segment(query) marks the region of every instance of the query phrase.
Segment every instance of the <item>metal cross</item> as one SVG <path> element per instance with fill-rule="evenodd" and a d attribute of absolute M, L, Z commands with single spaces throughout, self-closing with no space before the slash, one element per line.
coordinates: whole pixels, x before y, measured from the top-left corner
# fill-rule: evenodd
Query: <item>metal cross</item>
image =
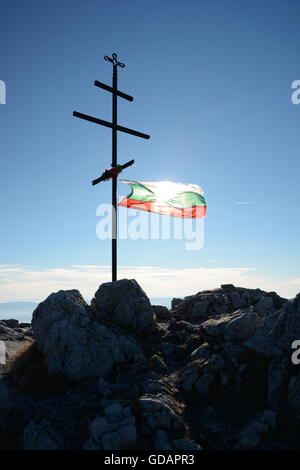
<path fill-rule="evenodd" d="M 105 60 L 110 62 L 113 63 L 114 66 L 120 66 L 121 68 L 125 68 L 125 64 L 117 61 L 117 55 L 118 54 L 114 53 L 112 54 L 112 58 L 108 57 L 107 55 L 105 56 L 104 57 Z"/>
<path fill-rule="evenodd" d="M 112 122 L 108 122 L 85 114 L 74 111 L 73 116 L 108 127 L 112 129 L 112 169 L 116 169 L 121 166 L 123 168 L 130 166 L 133 162 L 133 160 L 123 165 L 118 165 L 117 158 L 117 131 L 120 131 L 146 139 L 150 139 L 149 135 L 118 125 L 117 120 L 117 96 L 121 97 L 129 101 L 133 101 L 133 97 L 122 92 L 117 89 L 117 67 L 125 68 L 125 65 L 117 60 L 117 54 L 113 53 L 111 58 L 107 56 L 103 56 L 105 60 L 111 62 L 113 65 L 112 87 L 111 87 L 98 81 L 94 81 L 94 85 L 112 93 Z M 113 208 L 112 219 L 112 281 L 117 281 L 117 176 L 118 172 L 116 170 L 112 171 L 107 170 L 103 175 L 92 182 L 93 185 L 108 178 L 112 179 L 112 204 Z"/>

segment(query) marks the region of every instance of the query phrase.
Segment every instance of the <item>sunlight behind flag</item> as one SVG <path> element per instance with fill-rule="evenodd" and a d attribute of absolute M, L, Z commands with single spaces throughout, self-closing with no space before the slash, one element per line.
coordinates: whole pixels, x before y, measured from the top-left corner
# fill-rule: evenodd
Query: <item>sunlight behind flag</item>
<path fill-rule="evenodd" d="M 150 212 L 154 212 L 171 216 L 185 218 L 201 218 L 206 216 L 207 205 L 203 195 L 203 191 L 201 187 L 195 184 L 189 184 L 166 181 L 156 182 L 141 182 L 129 180 L 119 180 L 122 182 L 130 185 L 131 189 L 131 193 L 120 201 L 118 205 L 124 207 L 142 210 Z"/>

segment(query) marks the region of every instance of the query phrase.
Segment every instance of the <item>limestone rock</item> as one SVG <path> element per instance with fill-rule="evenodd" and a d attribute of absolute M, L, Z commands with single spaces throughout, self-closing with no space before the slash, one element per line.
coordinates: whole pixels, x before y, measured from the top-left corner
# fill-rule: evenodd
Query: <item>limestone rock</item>
<path fill-rule="evenodd" d="M 209 394 L 211 386 L 213 383 L 215 379 L 215 376 L 211 373 L 206 373 L 200 377 L 195 384 L 195 386 L 200 395 L 204 396 L 205 398 Z"/>
<path fill-rule="evenodd" d="M 246 341 L 245 345 L 249 348 L 269 358 L 274 358 L 279 357 L 284 354 L 289 354 L 291 347 L 293 341 L 300 339 L 300 293 L 293 300 L 284 304 L 283 308 L 270 315 L 265 318 L 261 327 L 257 330 L 255 335 L 250 339 Z"/>
<path fill-rule="evenodd" d="M 166 372 L 168 369 L 166 364 L 162 358 L 159 355 L 155 354 L 151 357 L 150 364 L 151 369 L 157 372 Z"/>
<path fill-rule="evenodd" d="M 89 307 L 78 291 L 61 291 L 50 296 L 36 308 L 33 318 L 33 329 L 39 351 L 23 356 L 10 377 L 4 366 L 0 371 L 5 380 L 0 383 L 0 448 L 17 446 L 23 439 L 25 449 L 73 449 L 122 450 L 141 447 L 152 450 L 188 452 L 204 449 L 286 449 L 299 447 L 297 428 L 300 417 L 300 376 L 297 365 L 291 361 L 292 342 L 300 339 L 300 294 L 290 302 L 272 292 L 223 285 L 218 289 L 203 291 L 181 299 L 173 299 L 171 312 L 160 306 L 151 306 L 146 295 L 134 280 L 124 280 L 101 285 Z M 0 322 L 0 334 L 21 338 L 28 325 Z M 14 382 L 14 374 L 22 374 L 32 388 L 27 392 L 18 388 L 20 381 Z M 43 360 L 49 372 L 61 374 L 73 380 L 47 374 Z M 10 439 L 9 428 L 14 433 Z M 24 432 L 24 423 L 29 423 Z"/>
<path fill-rule="evenodd" d="M 140 345 L 133 337 L 126 335 L 119 335 L 96 319 L 78 291 L 71 291 L 60 291 L 49 296 L 44 302 L 40 303 L 34 312 L 32 321 L 34 334 L 38 347 L 42 353 L 49 372 L 64 375 L 71 379 L 78 380 L 85 377 L 102 377 L 108 374 L 116 364 L 132 364 L 138 367 L 145 367 L 145 358 Z"/>
<path fill-rule="evenodd" d="M 288 403 L 291 409 L 299 419 L 300 415 L 300 375 L 298 372 L 298 374 L 292 377 L 289 382 L 288 387 L 288 395 L 287 397 Z"/>
<path fill-rule="evenodd" d="M 164 430 L 160 429 L 156 431 L 154 442 L 155 449 L 160 450 L 172 450 L 172 446 L 169 441 L 168 433 Z"/>
<path fill-rule="evenodd" d="M 11 394 L 7 386 L 3 380 L 1 378 L 0 381 L 0 412 L 5 414 L 6 413 L 11 409 L 12 405 L 12 399 Z"/>
<path fill-rule="evenodd" d="M 147 434 L 162 429 L 168 431 L 182 432 L 184 428 L 183 420 L 179 413 L 175 400 L 163 393 L 159 393 L 156 395 L 145 395 L 138 400 L 141 411 L 142 417 L 144 421 L 144 432 Z"/>
<path fill-rule="evenodd" d="M 171 308 L 172 310 L 176 308 L 177 304 L 178 306 L 182 300 L 181 298 L 173 298 L 171 302 Z"/>
<path fill-rule="evenodd" d="M 158 322 L 164 322 L 171 319 L 172 315 L 170 311 L 167 307 L 158 305 L 152 305 L 152 311 L 155 316 L 155 320 Z"/>
<path fill-rule="evenodd" d="M 265 410 L 255 421 L 251 423 L 244 429 L 239 438 L 239 440 L 235 447 L 237 449 L 246 449 L 248 450 L 255 449 L 266 435 L 275 428 L 276 422 L 276 416 L 274 412 L 270 410 Z"/>
<path fill-rule="evenodd" d="M 254 335 L 255 332 L 259 325 L 259 315 L 254 311 L 250 309 L 248 310 L 239 310 L 230 314 L 225 314 L 209 319 L 201 325 L 208 334 L 219 337 L 222 336 L 225 340 L 230 341 L 242 342 Z"/>
<path fill-rule="evenodd" d="M 53 428 L 50 422 L 46 420 L 36 423 L 32 422 L 25 428 L 23 438 L 23 450 L 56 450 L 63 449 L 63 439 L 61 435 L 55 430 Z"/>
<path fill-rule="evenodd" d="M 192 452 L 195 451 L 202 450 L 202 447 L 198 444 L 192 440 L 184 439 L 177 439 L 179 440 L 174 440 L 172 441 L 173 445 L 173 450 L 177 450 L 192 451 Z"/>
<path fill-rule="evenodd" d="M 135 417 L 133 416 L 129 407 L 122 407 L 119 403 L 115 403 L 108 406 L 104 411 L 104 416 L 97 417 L 90 425 L 90 438 L 84 447 L 87 450 L 122 450 L 136 444 L 137 434 L 135 423 Z"/>
<path fill-rule="evenodd" d="M 8 319 L 4 320 L 1 320 L 1 324 L 2 323 L 6 325 L 10 328 L 17 328 L 19 325 L 19 321 L 16 319 Z"/>
<path fill-rule="evenodd" d="M 154 330 L 153 311 L 148 297 L 135 280 L 122 279 L 118 281 L 105 283 L 100 286 L 91 302 L 91 309 L 97 320 L 102 323 L 108 322 L 111 325 L 115 324 L 120 327 L 139 333 L 146 333 Z"/>
<path fill-rule="evenodd" d="M 181 302 L 175 304 L 171 306 L 183 321 L 184 320 L 201 322 L 212 315 L 218 315 L 226 313 L 230 313 L 240 308 L 248 308 L 252 306 L 258 314 L 270 314 L 282 307 L 286 303 L 286 299 L 281 298 L 275 292 L 267 293 L 258 289 L 248 289 L 240 288 L 230 284 L 226 285 L 222 285 L 220 289 L 200 292 L 194 295 L 185 297 Z"/>
<path fill-rule="evenodd" d="M 31 335 L 31 328 L 29 327 L 17 327 L 17 328 L 9 326 L 11 324 L 9 319 L 7 322 L 6 320 L 1 320 L 0 323 L 0 340 L 5 341 L 20 341 L 24 339 L 25 339 Z"/>

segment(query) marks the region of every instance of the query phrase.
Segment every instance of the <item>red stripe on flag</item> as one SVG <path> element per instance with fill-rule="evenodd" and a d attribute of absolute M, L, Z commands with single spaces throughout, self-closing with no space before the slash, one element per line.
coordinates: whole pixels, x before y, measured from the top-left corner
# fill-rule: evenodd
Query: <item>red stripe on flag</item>
<path fill-rule="evenodd" d="M 157 202 L 146 202 L 128 198 L 127 197 L 118 203 L 119 206 L 151 212 L 177 217 L 184 218 L 202 218 L 206 216 L 207 206 L 194 206 L 187 208 L 182 209 L 166 205 L 165 206 Z"/>

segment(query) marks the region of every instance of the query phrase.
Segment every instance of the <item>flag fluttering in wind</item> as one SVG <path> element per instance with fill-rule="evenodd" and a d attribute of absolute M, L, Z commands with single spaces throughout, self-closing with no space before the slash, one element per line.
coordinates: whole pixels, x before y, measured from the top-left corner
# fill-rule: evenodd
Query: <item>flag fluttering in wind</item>
<path fill-rule="evenodd" d="M 201 187 L 195 184 L 188 184 L 165 181 L 157 182 L 142 182 L 126 180 L 119 180 L 131 186 L 131 193 L 119 202 L 119 206 L 136 209 L 183 218 L 201 218 L 206 215 L 207 205 Z"/>

